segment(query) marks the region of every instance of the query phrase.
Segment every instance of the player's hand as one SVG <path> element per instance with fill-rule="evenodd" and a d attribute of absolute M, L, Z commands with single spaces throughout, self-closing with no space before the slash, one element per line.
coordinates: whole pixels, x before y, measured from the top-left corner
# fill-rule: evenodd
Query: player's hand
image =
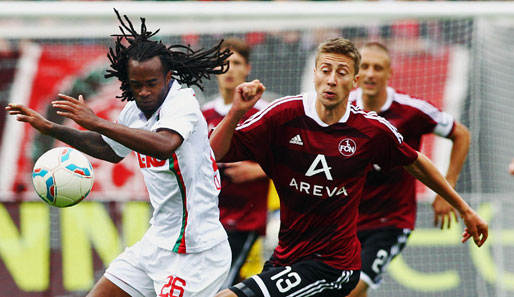
<path fill-rule="evenodd" d="M 57 114 L 68 118 L 74 121 L 81 126 L 86 129 L 90 130 L 94 130 L 94 124 L 98 118 L 94 113 L 87 105 L 84 100 L 81 94 L 78 99 L 62 94 L 57 95 L 61 100 L 52 101 L 52 106 L 57 109 L 58 109 Z"/>
<path fill-rule="evenodd" d="M 250 108 L 254 106 L 257 101 L 261 98 L 263 93 L 265 90 L 264 86 L 259 80 L 255 80 L 251 82 L 246 82 L 241 84 L 236 87 L 234 99 L 232 105 L 232 110 L 242 114 L 246 113 Z"/>
<path fill-rule="evenodd" d="M 16 120 L 22 122 L 28 123 L 42 134 L 48 134 L 50 129 L 51 129 L 52 123 L 45 118 L 43 116 L 32 109 L 22 104 L 10 103 L 4 109 L 8 111 L 9 115 L 16 115 Z"/>
<path fill-rule="evenodd" d="M 509 163 L 508 172 L 512 175 L 514 175 L 514 160 L 513 158 L 510 164 Z"/>
<path fill-rule="evenodd" d="M 224 169 L 223 173 L 234 183 L 241 183 L 256 180 L 262 178 L 266 176 L 259 164 L 249 161 L 243 161 L 239 162 L 229 163 L 224 163 Z"/>
<path fill-rule="evenodd" d="M 472 237 L 475 243 L 478 247 L 482 246 L 487 239 L 488 235 L 488 224 L 470 208 L 468 211 L 461 215 L 462 220 L 466 226 L 465 230 L 462 235 L 462 239 L 461 242 L 465 242 Z"/>
<path fill-rule="evenodd" d="M 456 222 L 459 220 L 455 209 L 445 200 L 440 196 L 438 194 L 432 204 L 432 206 L 434 213 L 434 226 L 438 226 L 440 220 L 440 229 L 443 230 L 446 223 L 448 230 L 451 226 L 452 216 L 452 212 Z"/>

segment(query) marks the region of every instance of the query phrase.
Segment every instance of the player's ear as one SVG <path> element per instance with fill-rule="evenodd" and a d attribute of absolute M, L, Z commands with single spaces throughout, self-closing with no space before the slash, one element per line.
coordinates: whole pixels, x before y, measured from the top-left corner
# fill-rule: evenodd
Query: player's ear
<path fill-rule="evenodd" d="M 166 84 L 167 86 L 170 82 L 172 78 L 172 72 L 171 70 L 167 72 L 166 77 Z"/>
<path fill-rule="evenodd" d="M 358 82 L 360 78 L 360 77 L 358 74 L 354 76 L 352 84 L 352 89 L 357 87 L 358 86 Z"/>

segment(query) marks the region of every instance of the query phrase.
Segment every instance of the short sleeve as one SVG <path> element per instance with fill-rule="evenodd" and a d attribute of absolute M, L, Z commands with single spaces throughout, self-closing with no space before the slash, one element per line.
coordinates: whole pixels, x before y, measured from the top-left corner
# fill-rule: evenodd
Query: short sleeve
<path fill-rule="evenodd" d="M 449 114 L 445 112 L 439 112 L 435 120 L 437 123 L 433 131 L 433 133 L 439 136 L 446 137 L 450 135 L 453 130 L 455 123 L 453 117 Z"/>
<path fill-rule="evenodd" d="M 103 139 L 113 150 L 116 154 L 117 155 L 123 158 L 125 157 L 132 152 L 132 150 L 106 136 L 102 135 L 101 135 Z M 132 101 L 127 103 L 120 113 L 116 122 L 123 125 L 128 126 L 128 118 L 129 118 L 128 114 L 131 107 L 131 105 L 135 104 L 136 103 Z"/>
<path fill-rule="evenodd" d="M 127 156 L 132 150 L 113 140 L 103 135 L 102 136 L 103 140 L 111 147 L 116 154 L 117 155 L 123 158 Z"/>
<path fill-rule="evenodd" d="M 375 146 L 378 152 L 376 156 L 377 158 L 374 163 L 378 164 L 380 168 L 388 170 L 398 166 L 408 166 L 418 158 L 418 153 L 413 148 L 403 141 L 403 137 L 391 124 L 391 128 L 388 126 L 380 130 L 381 133 L 374 138 L 377 142 Z"/>
<path fill-rule="evenodd" d="M 237 127 L 234 133 L 229 151 L 221 161 L 224 162 L 232 162 L 244 160 L 252 160 L 258 162 L 263 168 L 269 159 L 266 154 L 270 151 L 271 141 L 273 137 L 273 131 L 277 131 L 273 127 L 271 116 L 260 111 L 256 113 Z"/>
<path fill-rule="evenodd" d="M 191 135 L 195 127 L 203 116 L 200 110 L 199 103 L 193 95 L 192 90 L 188 89 L 182 89 L 178 96 L 173 98 L 173 100 L 165 101 L 160 111 L 159 118 L 156 123 L 152 126 L 151 130 L 156 131 L 159 129 L 169 129 L 177 132 L 185 140 Z"/>

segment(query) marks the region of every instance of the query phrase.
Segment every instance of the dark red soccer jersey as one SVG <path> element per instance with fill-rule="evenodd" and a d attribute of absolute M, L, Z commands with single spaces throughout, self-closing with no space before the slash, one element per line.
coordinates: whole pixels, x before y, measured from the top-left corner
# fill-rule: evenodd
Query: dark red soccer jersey
<path fill-rule="evenodd" d="M 254 181 L 242 183 L 232 183 L 229 177 L 224 175 L 224 164 L 218 163 L 221 176 L 221 190 L 219 197 L 220 220 L 226 230 L 231 231 L 257 231 L 261 236 L 265 234 L 267 219 L 267 199 L 269 187 L 269 179 L 265 178 Z M 215 127 L 224 117 L 230 108 L 230 105 L 225 105 L 222 98 L 218 98 L 204 105 L 202 111 L 210 129 Z M 267 105 L 264 101 L 259 101 L 245 116 L 242 121 L 246 120 L 250 116 L 254 114 Z"/>
<path fill-rule="evenodd" d="M 397 228 L 403 228 L 414 229 L 416 215 L 415 178 L 400 166 L 389 170 L 377 167 L 369 173 L 364 189 L 359 209 L 358 230 L 365 230 L 393 226 Z M 420 149 L 422 134 L 433 133 L 445 137 L 451 134 L 454 124 L 453 118 L 448 114 L 441 111 L 429 103 L 423 100 L 412 98 L 408 95 L 400 93 L 389 87 L 387 91 L 388 95 L 386 102 L 378 114 L 394 125 L 403 136 L 406 143 L 416 150 Z M 358 89 L 349 94 L 351 103 L 362 108 L 362 91 Z"/>
<path fill-rule="evenodd" d="M 319 119 L 315 110 L 316 93 L 307 93 L 300 96 L 279 99 L 270 104 L 267 108 L 251 117 L 236 129 L 229 152 L 223 161 L 235 161 L 248 159 L 257 161 L 273 180 L 280 198 L 280 207 L 281 224 L 279 234 L 279 243 L 273 254 L 274 262 L 279 265 L 287 265 L 304 260 L 320 260 L 339 269 L 360 269 L 360 244 L 356 236 L 356 226 L 359 203 L 366 176 L 375 163 L 387 168 L 399 165 L 408 165 L 417 158 L 417 152 L 404 143 L 401 136 L 392 125 L 384 119 L 365 112 L 356 107 L 348 105 L 347 112 L 338 123 L 328 126 Z"/>

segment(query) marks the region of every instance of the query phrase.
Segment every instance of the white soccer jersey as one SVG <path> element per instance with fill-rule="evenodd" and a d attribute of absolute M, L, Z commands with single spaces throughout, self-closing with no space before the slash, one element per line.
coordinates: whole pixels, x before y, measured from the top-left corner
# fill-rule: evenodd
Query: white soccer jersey
<path fill-rule="evenodd" d="M 151 242 L 162 248 L 172 250 L 179 253 L 194 253 L 208 249 L 225 240 L 227 236 L 219 220 L 218 195 L 220 188 L 220 176 L 209 144 L 207 125 L 201 111 L 193 90 L 189 88 L 183 89 L 175 80 L 165 100 L 159 109 L 148 120 L 137 107 L 135 101 L 128 102 L 118 117 L 118 123 L 134 128 L 152 131 L 162 128 L 170 129 L 180 134 L 184 140 L 181 146 L 175 151 L 170 159 L 162 160 L 136 153 L 154 211 L 150 222 L 151 226 L 145 235 Z M 132 150 L 104 136 L 103 138 L 119 156 L 124 157 L 129 154 Z"/>

